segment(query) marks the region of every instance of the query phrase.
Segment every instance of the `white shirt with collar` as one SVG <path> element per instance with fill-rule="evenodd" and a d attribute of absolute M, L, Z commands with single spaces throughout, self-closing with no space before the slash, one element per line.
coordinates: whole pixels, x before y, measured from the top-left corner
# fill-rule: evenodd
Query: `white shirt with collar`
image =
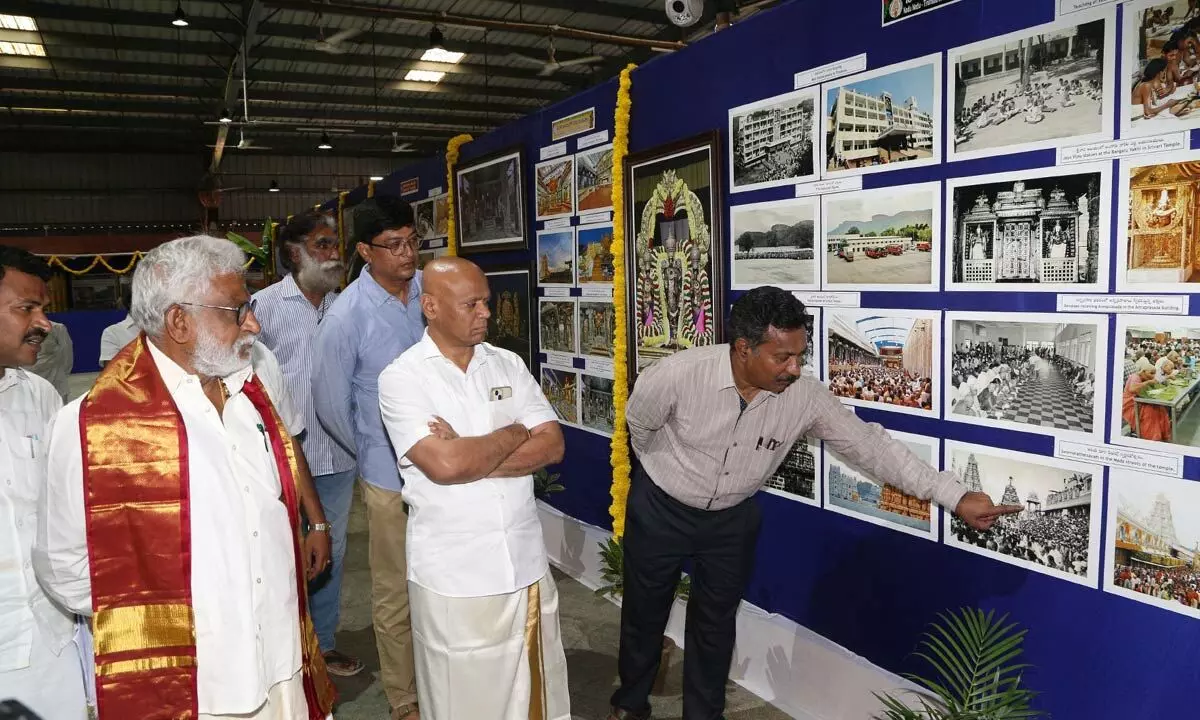
<path fill-rule="evenodd" d="M 403 497 L 410 507 L 407 533 L 408 579 L 437 594 L 452 597 L 479 597 L 512 593 L 536 583 L 549 569 L 534 497 L 532 475 L 512 478 L 485 478 L 471 483 L 450 485 L 435 484 L 403 456 L 418 442 L 431 434 L 427 425 L 436 414 L 448 422 L 460 436 L 480 436 L 516 422 L 530 429 L 556 419 L 556 415 L 522 360 L 515 353 L 484 343 L 478 344 L 465 373 L 443 355 L 426 331 L 421 340 L 391 363 L 379 376 L 379 399 L 384 425 L 395 450 L 404 482 Z"/>
<path fill-rule="evenodd" d="M 48 381 L 26 370 L 7 368 L 0 378 L 0 673 L 28 667 L 36 628 L 41 639 L 55 655 L 60 654 L 75 634 L 73 617 L 51 602 L 38 584 L 32 567 L 31 554 L 37 527 L 37 502 L 46 480 L 46 450 L 51 419 L 63 404 L 59 394 Z"/>
<path fill-rule="evenodd" d="M 250 367 L 224 380 L 230 394 L 221 415 L 204 394 L 198 378 L 184 370 L 150 343 L 151 356 L 184 421 L 188 442 L 193 601 L 198 672 L 198 706 L 201 714 L 234 714 L 255 712 L 266 700 L 270 687 L 293 677 L 301 665 L 295 561 L 291 526 L 281 495 L 279 474 L 260 426 L 264 421 L 241 389 L 253 372 Z M 34 563 L 39 579 L 50 595 L 68 609 L 87 615 L 92 613 L 79 424 L 80 399 L 69 404 L 56 416 L 51 434 L 47 489 L 41 503 Z"/>
<path fill-rule="evenodd" d="M 138 336 L 140 330 L 134 323 L 131 317 L 127 316 L 126 318 L 105 328 L 102 333 L 100 343 L 99 363 L 105 363 L 109 361 Z"/>

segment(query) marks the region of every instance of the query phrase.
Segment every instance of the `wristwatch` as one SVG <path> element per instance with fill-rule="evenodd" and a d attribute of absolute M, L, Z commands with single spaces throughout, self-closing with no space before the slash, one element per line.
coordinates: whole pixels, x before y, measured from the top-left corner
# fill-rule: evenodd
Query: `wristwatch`
<path fill-rule="evenodd" d="M 322 522 L 320 523 L 316 523 L 310 524 L 310 530 L 315 531 L 329 533 L 332 531 L 332 524 L 328 522 Z"/>

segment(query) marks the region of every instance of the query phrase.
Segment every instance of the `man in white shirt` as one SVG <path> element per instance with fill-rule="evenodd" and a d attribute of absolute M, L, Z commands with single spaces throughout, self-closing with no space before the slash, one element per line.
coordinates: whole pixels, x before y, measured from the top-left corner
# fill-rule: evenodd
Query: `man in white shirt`
<path fill-rule="evenodd" d="M 44 311 L 48 296 L 46 284 L 52 273 L 44 262 L 24 250 L 0 246 L 0 535 L 4 536 L 0 544 L 0 700 L 16 699 L 45 720 L 82 720 L 87 713 L 79 651 L 73 643 L 74 617 L 48 598 L 38 585 L 30 562 L 37 522 L 37 499 L 45 483 L 47 431 L 52 418 L 63 402 L 48 381 L 20 367 L 33 365 L 51 326 Z"/>
<path fill-rule="evenodd" d="M 103 330 L 100 341 L 99 364 L 101 368 L 109 361 L 122 349 L 136 338 L 140 331 L 129 314 L 123 320 L 108 326 Z M 121 307 L 127 311 L 131 308 L 131 285 L 121 284 Z"/>
<path fill-rule="evenodd" d="M 163 244 L 143 257 L 134 275 L 132 317 L 144 334 L 112 358 L 88 395 L 66 406 L 57 416 L 51 433 L 47 488 L 41 500 L 34 563 L 43 588 L 64 607 L 92 617 L 95 634 L 98 710 L 101 718 L 174 717 L 318 720 L 327 716 L 334 700 L 307 613 L 304 576 L 316 574 L 309 557 L 328 558 L 327 528 L 297 443 L 251 365 L 258 327 L 244 282 L 242 252 L 225 240 L 200 235 Z M 298 535 L 300 505 L 315 528 L 302 548 Z"/>
<path fill-rule="evenodd" d="M 41 346 L 37 361 L 27 369 L 49 381 L 65 402 L 68 398 L 69 390 L 69 379 L 73 366 L 73 342 L 66 326 L 61 323 L 51 321 L 51 329 Z"/>
<path fill-rule="evenodd" d="M 379 400 L 384 426 L 395 449 L 404 483 L 402 496 L 410 508 L 407 540 L 409 585 L 418 694 L 422 714 L 432 720 L 566 720 L 570 718 L 566 663 L 559 630 L 556 589 L 550 573 L 534 498 L 531 472 L 561 460 L 564 440 L 553 410 L 518 355 L 483 342 L 487 330 L 489 289 L 480 268 L 461 258 L 445 257 L 427 264 L 421 306 L 429 327 L 421 340 L 389 365 L 379 377 Z"/>

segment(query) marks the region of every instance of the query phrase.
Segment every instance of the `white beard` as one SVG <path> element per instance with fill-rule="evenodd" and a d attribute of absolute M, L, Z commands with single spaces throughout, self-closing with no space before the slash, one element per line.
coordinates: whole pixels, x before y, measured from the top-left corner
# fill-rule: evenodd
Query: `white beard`
<path fill-rule="evenodd" d="M 333 260 L 322 262 L 318 262 L 311 257 L 303 247 L 299 254 L 300 266 L 297 273 L 297 284 L 303 289 L 310 292 L 328 293 L 337 289 L 341 283 L 344 267 L 343 263 L 339 260 Z"/>
<path fill-rule="evenodd" d="M 224 378 L 243 370 L 251 364 L 250 349 L 256 339 L 255 335 L 245 334 L 237 339 L 231 346 L 225 346 L 203 327 L 198 327 L 197 332 L 197 342 L 193 355 L 192 362 L 197 374 L 206 377 Z"/>

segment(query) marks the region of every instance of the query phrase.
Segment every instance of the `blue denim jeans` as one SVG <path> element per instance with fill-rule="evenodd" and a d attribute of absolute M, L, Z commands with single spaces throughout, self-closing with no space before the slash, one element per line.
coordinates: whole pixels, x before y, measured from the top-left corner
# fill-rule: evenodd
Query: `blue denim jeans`
<path fill-rule="evenodd" d="M 340 593 L 342 584 L 348 520 L 354 492 L 355 468 L 344 472 L 322 475 L 315 475 L 313 479 L 326 519 L 333 527 L 331 536 L 332 554 L 330 567 L 311 581 L 308 586 L 310 612 L 321 651 L 326 652 L 335 649 L 335 634 L 338 626 L 340 613 Z"/>

